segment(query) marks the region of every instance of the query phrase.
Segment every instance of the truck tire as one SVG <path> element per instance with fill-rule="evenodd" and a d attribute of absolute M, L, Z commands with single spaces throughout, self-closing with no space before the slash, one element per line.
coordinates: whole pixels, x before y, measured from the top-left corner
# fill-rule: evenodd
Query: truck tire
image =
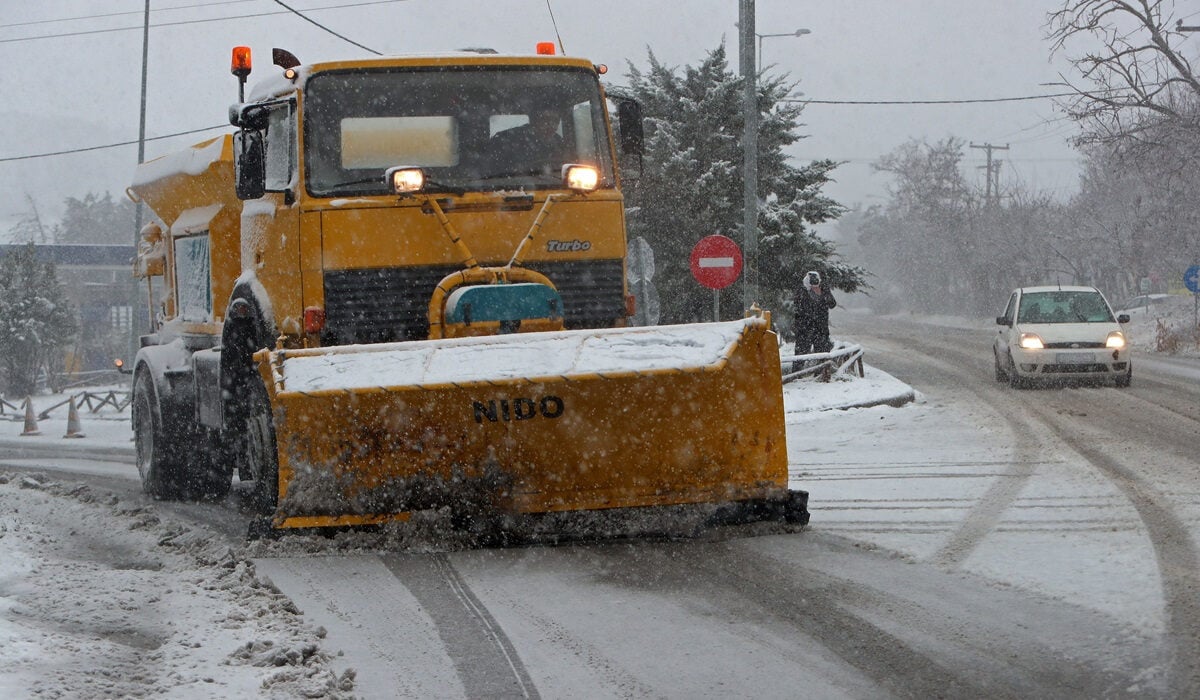
<path fill-rule="evenodd" d="M 159 499 L 178 499 L 182 491 L 181 474 L 186 465 L 179 458 L 163 428 L 162 414 L 152 380 L 148 372 L 142 371 L 136 375 L 133 388 L 132 419 L 134 431 L 136 461 L 144 492 Z"/>
<path fill-rule="evenodd" d="M 278 506 L 279 487 L 278 480 L 278 462 L 272 412 L 266 391 L 260 381 L 252 381 L 244 385 L 246 396 L 244 441 L 244 460 L 254 482 L 254 509 L 264 515 L 274 514 Z"/>

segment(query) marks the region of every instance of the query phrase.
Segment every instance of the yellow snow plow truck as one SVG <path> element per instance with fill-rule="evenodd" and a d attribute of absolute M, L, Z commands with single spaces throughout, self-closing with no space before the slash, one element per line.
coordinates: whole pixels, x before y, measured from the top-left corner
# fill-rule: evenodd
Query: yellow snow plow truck
<path fill-rule="evenodd" d="M 235 132 L 140 165 L 128 193 L 155 214 L 143 230 L 136 269 L 151 290 L 157 328 L 143 339 L 133 366 L 133 423 L 138 467 L 145 491 L 161 498 L 214 498 L 229 492 L 233 475 L 254 483 L 253 498 L 271 528 L 298 528 L 378 524 L 434 508 L 469 526 L 556 513 L 697 504 L 751 518 L 807 522 L 807 493 L 789 490 L 778 342 L 763 311 L 736 322 L 627 328 L 635 300 L 627 294 L 623 203 L 616 163 L 618 151 L 641 157 L 641 112 L 636 102 L 613 98 L 616 140 L 597 64 L 550 53 L 511 57 L 474 50 L 436 56 L 391 57 L 302 65 L 286 51 L 273 52 L 281 71 L 244 95 L 250 50 L 235 48 L 232 72 L 241 79 L 240 101 L 229 109 Z"/>

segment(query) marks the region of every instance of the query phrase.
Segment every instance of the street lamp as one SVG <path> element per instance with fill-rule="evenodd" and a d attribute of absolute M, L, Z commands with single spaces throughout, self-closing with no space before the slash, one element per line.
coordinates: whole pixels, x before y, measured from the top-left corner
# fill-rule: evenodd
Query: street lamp
<path fill-rule="evenodd" d="M 762 66 L 762 44 L 764 38 L 773 37 L 799 37 L 811 33 L 811 29 L 801 28 L 793 32 L 785 33 L 760 34 L 756 32 L 755 35 L 758 40 L 758 63 L 760 70 Z"/>

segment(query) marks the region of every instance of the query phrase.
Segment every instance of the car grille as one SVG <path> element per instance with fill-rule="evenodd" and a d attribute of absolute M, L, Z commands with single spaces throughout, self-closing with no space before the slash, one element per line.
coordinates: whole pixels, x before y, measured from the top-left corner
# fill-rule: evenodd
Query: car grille
<path fill-rule="evenodd" d="M 1046 364 L 1041 366 L 1041 373 L 1068 374 L 1103 373 L 1110 372 L 1109 365 L 1097 363 L 1087 363 L 1085 364 Z"/>
<path fill-rule="evenodd" d="M 446 276 L 463 268 L 459 266 L 431 266 L 427 267 L 381 268 L 324 271 L 326 327 L 322 337 L 322 344 L 331 345 L 425 339 L 428 335 L 428 305 L 438 282 Z M 532 264 L 527 267 L 548 277 L 556 287 L 563 301 L 564 325 L 568 328 L 608 327 L 625 312 L 622 260 L 618 259 Z"/>
<path fill-rule="evenodd" d="M 1076 341 L 1069 341 L 1067 342 L 1060 342 L 1046 343 L 1045 346 L 1048 349 L 1077 349 L 1102 348 L 1106 347 L 1105 342 L 1098 342 L 1090 341 L 1086 342 Z"/>

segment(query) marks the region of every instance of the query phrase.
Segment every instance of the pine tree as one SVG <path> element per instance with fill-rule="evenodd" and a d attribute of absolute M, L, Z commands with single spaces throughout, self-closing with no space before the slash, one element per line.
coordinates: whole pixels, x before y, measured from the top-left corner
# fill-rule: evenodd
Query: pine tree
<path fill-rule="evenodd" d="M 54 227 L 54 238 L 57 243 L 79 243 L 132 245 L 134 222 L 134 205 L 125 198 L 115 201 L 108 192 L 100 196 L 90 192 L 82 198 L 68 197 L 65 202 L 66 207 L 60 223 Z"/>
<path fill-rule="evenodd" d="M 56 274 L 54 264 L 37 262 L 35 245 L 31 243 L 24 246 L 12 248 L 0 262 L 0 379 L 7 395 L 20 397 L 34 392 L 40 370 L 53 371 L 57 369 L 56 360 L 77 331 L 77 321 Z"/>
<path fill-rule="evenodd" d="M 662 322 L 675 323 L 710 319 L 713 293 L 696 282 L 689 271 L 689 252 L 701 238 L 715 233 L 729 236 L 743 245 L 743 121 L 742 80 L 730 72 L 723 45 L 709 53 L 700 64 L 678 70 L 664 66 L 649 51 L 647 71 L 629 65 L 629 95 L 641 103 L 646 119 L 646 152 L 642 163 L 623 162 L 631 238 L 643 235 L 654 249 L 657 270 L 655 280 L 662 303 Z M 799 168 L 788 163 L 782 149 L 801 138 L 796 134 L 801 106 L 781 101 L 795 86 L 778 77 L 761 80 L 758 90 L 759 128 L 759 233 L 760 304 L 778 314 L 790 308 L 791 293 L 807 270 L 818 270 L 838 289 L 852 292 L 864 286 L 865 271 L 840 263 L 833 245 L 805 227 L 836 218 L 845 208 L 819 192 L 837 163 L 824 159 Z M 730 319 L 741 315 L 740 282 L 724 290 L 723 316 Z"/>

